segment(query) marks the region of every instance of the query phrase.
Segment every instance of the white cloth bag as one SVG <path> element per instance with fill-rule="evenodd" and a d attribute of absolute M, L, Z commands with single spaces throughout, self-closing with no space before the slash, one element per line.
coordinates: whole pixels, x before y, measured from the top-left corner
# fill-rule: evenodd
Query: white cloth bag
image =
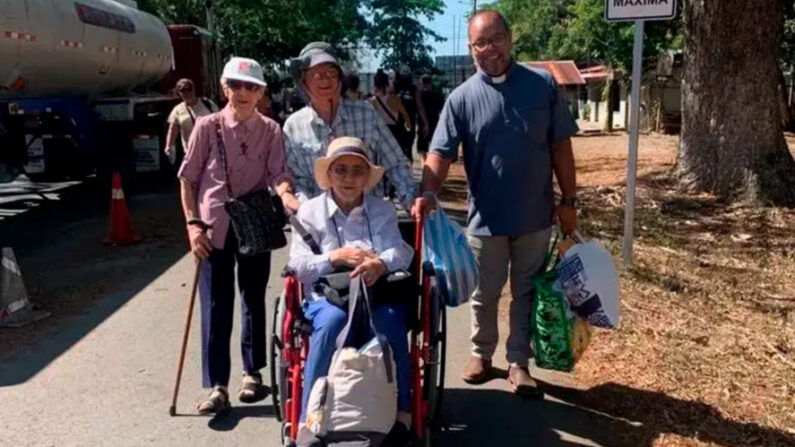
<path fill-rule="evenodd" d="M 348 316 L 348 322 L 337 338 L 337 349 L 333 357 L 327 377 L 318 379 L 311 389 L 308 405 L 306 427 L 320 438 L 330 432 L 388 433 L 395 422 L 397 414 L 397 384 L 395 376 L 396 367 L 392 351 L 384 335 L 377 332 L 373 323 L 370 305 L 367 295 L 367 288 L 362 285 L 361 277 L 351 280 Z M 355 313 L 357 303 L 364 308 L 372 331 L 376 336 L 361 348 L 344 347 Z"/>

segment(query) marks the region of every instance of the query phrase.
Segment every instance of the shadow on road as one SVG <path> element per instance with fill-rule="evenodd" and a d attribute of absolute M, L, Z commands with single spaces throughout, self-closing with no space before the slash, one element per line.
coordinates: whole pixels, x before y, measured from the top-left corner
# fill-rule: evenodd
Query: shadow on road
<path fill-rule="evenodd" d="M 133 246 L 114 247 L 101 244 L 107 232 L 111 184 L 98 181 L 87 181 L 60 192 L 57 200 L 49 200 L 12 217 L 0 220 L 0 246 L 12 246 L 19 262 L 31 301 L 43 309 L 52 313 L 52 317 L 19 329 L 0 329 L 0 388 L 25 382 L 70 348 L 185 255 L 187 250 L 175 182 L 158 180 L 146 184 L 124 185 L 134 230 L 142 236 L 142 243 Z"/>
<path fill-rule="evenodd" d="M 586 390 L 580 390 L 550 385 L 543 385 L 548 397 L 544 402 L 521 399 L 505 391 L 472 389 L 445 389 L 442 430 L 437 436 L 436 445 L 474 446 L 493 445 L 522 445 L 526 442 L 536 446 L 574 446 L 591 445 L 588 441 L 607 447 L 651 447 L 662 434 L 672 434 L 729 447 L 759 446 L 772 447 L 795 445 L 795 435 L 753 423 L 745 423 L 725 418 L 717 409 L 705 403 L 674 398 L 663 393 L 635 389 L 617 384 L 609 383 Z"/>
<path fill-rule="evenodd" d="M 242 419 L 251 417 L 258 418 L 270 418 L 274 417 L 273 407 L 269 404 L 263 405 L 233 406 L 229 413 L 211 418 L 208 422 L 208 427 L 217 431 L 230 431 L 234 429 Z"/>

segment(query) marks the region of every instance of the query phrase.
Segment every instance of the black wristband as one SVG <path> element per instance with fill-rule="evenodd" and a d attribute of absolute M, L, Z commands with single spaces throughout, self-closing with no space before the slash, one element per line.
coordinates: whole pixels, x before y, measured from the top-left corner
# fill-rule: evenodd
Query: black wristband
<path fill-rule="evenodd" d="M 565 206 L 576 209 L 579 205 L 579 202 L 576 197 L 571 197 L 569 198 L 561 198 L 560 203 L 561 206 Z"/>

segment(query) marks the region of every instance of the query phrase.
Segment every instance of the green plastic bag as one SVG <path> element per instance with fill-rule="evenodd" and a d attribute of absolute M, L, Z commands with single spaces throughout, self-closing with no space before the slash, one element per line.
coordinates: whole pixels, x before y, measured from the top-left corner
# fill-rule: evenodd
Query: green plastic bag
<path fill-rule="evenodd" d="M 533 279 L 534 291 L 534 300 L 532 310 L 532 340 L 535 353 L 536 365 L 541 368 L 567 372 L 571 371 L 590 340 L 590 331 L 585 321 L 575 316 L 570 319 L 567 309 L 566 300 L 562 292 L 554 287 L 557 277 L 555 268 L 547 269 L 557 243 L 556 237 L 539 274 Z"/>

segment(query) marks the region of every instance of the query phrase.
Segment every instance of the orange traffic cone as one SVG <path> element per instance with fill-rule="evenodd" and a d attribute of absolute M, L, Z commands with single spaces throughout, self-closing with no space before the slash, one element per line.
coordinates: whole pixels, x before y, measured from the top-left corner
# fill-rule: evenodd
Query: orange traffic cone
<path fill-rule="evenodd" d="M 109 231 L 108 236 L 103 242 L 107 244 L 120 245 L 136 243 L 140 241 L 140 237 L 132 232 L 130 217 L 125 200 L 119 173 L 114 173 L 112 179 L 112 194 Z"/>

